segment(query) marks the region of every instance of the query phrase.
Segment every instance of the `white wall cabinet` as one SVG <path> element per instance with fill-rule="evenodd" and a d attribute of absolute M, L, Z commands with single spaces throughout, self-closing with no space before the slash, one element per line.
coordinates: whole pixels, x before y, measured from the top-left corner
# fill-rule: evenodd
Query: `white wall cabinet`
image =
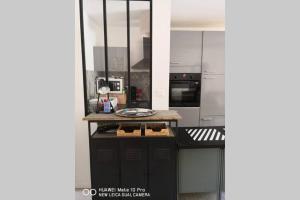
<path fill-rule="evenodd" d="M 170 55 L 170 69 L 171 73 L 200 73 L 201 71 L 201 66 L 202 44 L 202 32 L 200 31 L 171 31 Z"/>
<path fill-rule="evenodd" d="M 199 121 L 200 126 L 225 126 L 225 78 L 224 74 L 225 70 L 225 31 L 204 31 L 203 34 L 203 46 L 202 67 L 201 90 L 200 123 Z"/>
<path fill-rule="evenodd" d="M 203 47 L 202 68 L 202 73 L 209 74 L 224 74 L 225 70 L 225 32 L 223 31 L 207 31 L 203 32 Z"/>
<path fill-rule="evenodd" d="M 200 105 L 201 111 L 201 116 L 212 115 L 225 115 L 225 84 L 224 75 L 210 74 L 203 74 L 202 76 L 201 89 L 201 107 Z"/>
<path fill-rule="evenodd" d="M 179 126 L 221 126 L 225 125 L 225 80 L 224 76 L 225 68 L 225 31 L 171 31 L 170 66 L 170 73 L 202 73 L 201 80 L 201 97 L 200 108 L 196 109 L 180 108 L 175 109 L 183 116 L 183 120 L 179 121 Z M 198 114 L 196 113 L 200 110 Z"/>
<path fill-rule="evenodd" d="M 202 76 L 201 95 L 200 118 L 199 126 L 224 126 L 225 124 L 225 84 L 224 75 L 216 74 L 203 74 Z"/>

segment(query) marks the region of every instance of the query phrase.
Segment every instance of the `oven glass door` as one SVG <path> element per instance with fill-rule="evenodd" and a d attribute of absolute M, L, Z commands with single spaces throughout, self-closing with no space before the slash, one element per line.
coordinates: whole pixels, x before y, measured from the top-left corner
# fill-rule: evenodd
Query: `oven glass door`
<path fill-rule="evenodd" d="M 170 107 L 199 107 L 200 105 L 200 86 L 199 81 L 171 81 L 170 84 Z"/>

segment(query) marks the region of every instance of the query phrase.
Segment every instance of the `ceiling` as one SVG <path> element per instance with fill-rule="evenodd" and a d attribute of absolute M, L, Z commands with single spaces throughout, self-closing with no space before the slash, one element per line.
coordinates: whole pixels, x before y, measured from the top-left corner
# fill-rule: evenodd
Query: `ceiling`
<path fill-rule="evenodd" d="M 207 28 L 211 27 L 218 28 L 224 28 L 225 24 L 225 0 L 171 0 L 171 28 Z M 102 16 L 102 1 L 98 0 L 89 0 L 84 2 L 84 6 L 87 13 L 92 19 L 97 20 L 101 20 Z M 126 16 L 126 1 L 115 1 L 111 0 L 107 2 L 109 18 L 112 19 L 113 16 Z M 131 6 L 131 11 L 136 11 L 145 9 L 149 9 L 149 5 L 145 2 L 136 2 L 133 4 L 139 4 L 136 6 Z M 138 15 L 135 16 L 139 19 Z"/>
<path fill-rule="evenodd" d="M 225 0 L 172 0 L 171 20 L 171 24 L 172 28 L 181 27 L 195 28 L 208 27 L 224 28 L 225 24 Z"/>

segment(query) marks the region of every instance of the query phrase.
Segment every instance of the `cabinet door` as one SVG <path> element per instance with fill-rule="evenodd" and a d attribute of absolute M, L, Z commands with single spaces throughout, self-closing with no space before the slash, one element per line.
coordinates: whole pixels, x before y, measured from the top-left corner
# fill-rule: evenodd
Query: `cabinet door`
<path fill-rule="evenodd" d="M 209 192 L 218 192 L 219 176 L 220 167 L 219 164 L 219 149 L 183 149 L 179 151 L 179 193 L 186 193 Z"/>
<path fill-rule="evenodd" d="M 184 126 L 190 127 L 199 126 L 200 112 L 200 108 L 198 107 L 170 107 L 170 110 L 176 110 L 178 113 L 182 118 L 182 119 L 178 121 L 178 126 L 181 127 L 186 127 Z"/>
<path fill-rule="evenodd" d="M 222 193 L 225 193 L 225 151 L 223 148 L 221 151 L 221 179 L 220 188 L 221 194 L 223 197 Z"/>
<path fill-rule="evenodd" d="M 170 54 L 170 69 L 172 73 L 200 73 L 201 71 L 201 65 L 202 43 L 202 32 L 198 31 L 171 31 Z"/>
<path fill-rule="evenodd" d="M 225 68 L 225 32 L 223 31 L 207 31 L 203 32 L 203 47 L 202 68 L 202 72 L 206 74 L 210 73 L 215 74 L 224 74 Z"/>
<path fill-rule="evenodd" d="M 200 108 L 201 116 L 220 115 L 225 115 L 225 84 L 224 75 L 203 75 L 202 77 L 201 90 L 201 104 Z"/>
<path fill-rule="evenodd" d="M 95 139 L 90 142 L 91 148 L 91 176 L 92 188 L 96 189 L 100 188 L 117 187 L 119 186 L 119 159 L 118 146 L 118 142 L 113 140 L 97 140 Z"/>
<path fill-rule="evenodd" d="M 121 158 L 121 183 L 122 187 L 129 188 L 133 187 L 134 188 L 146 188 L 147 184 L 147 146 L 146 141 L 131 139 L 129 140 L 125 139 L 121 141 L 120 142 L 121 146 L 120 150 Z"/>
<path fill-rule="evenodd" d="M 149 188 L 151 196 L 151 199 L 155 199 L 172 200 L 176 199 L 176 186 L 177 188 L 176 179 L 176 145 L 175 140 L 171 139 L 164 139 L 160 140 L 154 140 L 150 142 L 149 147 Z"/>

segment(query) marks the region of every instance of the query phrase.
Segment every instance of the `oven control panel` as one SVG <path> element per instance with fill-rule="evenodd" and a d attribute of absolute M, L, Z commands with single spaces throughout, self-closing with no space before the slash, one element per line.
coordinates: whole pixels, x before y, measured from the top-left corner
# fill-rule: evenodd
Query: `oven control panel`
<path fill-rule="evenodd" d="M 200 81 L 201 79 L 201 73 L 170 73 L 170 78 L 171 82 L 173 79 L 173 81 L 178 80 L 193 80 L 198 81 L 196 80 Z"/>

